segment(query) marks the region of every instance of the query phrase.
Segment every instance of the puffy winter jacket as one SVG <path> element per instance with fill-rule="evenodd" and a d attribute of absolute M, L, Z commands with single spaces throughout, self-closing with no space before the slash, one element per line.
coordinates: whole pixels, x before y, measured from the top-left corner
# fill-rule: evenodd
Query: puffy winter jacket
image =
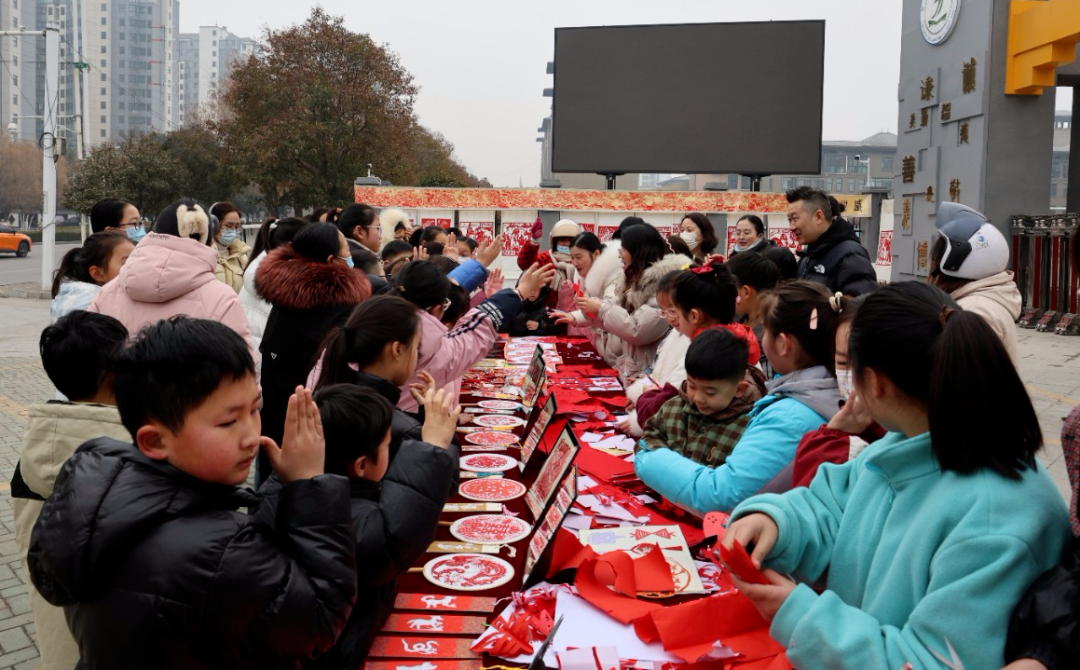
<path fill-rule="evenodd" d="M 331 474 L 289 483 L 275 496 L 257 496 L 248 490 L 202 482 L 162 461 L 149 459 L 130 444 L 104 438 L 85 443 L 65 465 L 34 529 L 29 556 L 30 576 L 48 602 L 65 607 L 69 624 L 83 656 L 79 668 L 174 668 L 178 669 L 265 668 L 297 668 L 300 661 L 329 649 L 344 626 L 356 597 L 355 546 L 351 531 L 348 480 Z M 271 527 L 236 509 L 257 506 L 261 504 L 276 507 L 277 524 Z"/>
<path fill-rule="evenodd" d="M 226 248 L 214 246 L 219 251 L 218 264 L 216 270 L 216 278 L 232 288 L 238 294 L 243 287 L 243 275 L 249 264 L 249 255 L 253 249 L 242 240 L 238 239 Z"/>
<path fill-rule="evenodd" d="M 146 326 L 179 315 L 221 322 L 241 335 L 249 345 L 254 359 L 259 360 L 258 351 L 253 347 L 248 322 L 235 291 L 216 279 L 217 254 L 214 250 L 196 240 L 149 232 L 131 254 L 116 279 L 105 285 L 87 310 L 112 316 L 122 322 L 133 338 Z"/>
<path fill-rule="evenodd" d="M 66 462 L 82 444 L 94 438 L 109 437 L 123 441 L 130 440 L 130 435 L 121 422 L 116 406 L 61 402 L 50 402 L 31 407 L 24 445 L 11 487 L 16 537 L 25 574 L 29 574 L 27 558 L 32 532 L 45 500 L 52 494 L 57 477 Z M 68 627 L 63 609 L 49 604 L 31 583 L 29 587 L 31 606 L 34 618 L 37 645 L 43 668 L 74 668 L 80 657 L 78 647 Z"/>
<path fill-rule="evenodd" d="M 635 457 L 635 468 L 640 478 L 670 501 L 701 516 L 710 511 L 729 511 L 745 499 L 763 490 L 780 492 L 791 488 L 791 469 L 798 445 L 804 434 L 831 418 L 838 409 L 839 392 L 834 378 L 821 366 L 791 373 L 767 384 L 770 394 L 757 402 L 750 414 L 751 421 L 738 444 L 722 466 L 715 468 L 705 467 L 668 449 L 640 450 Z"/>
<path fill-rule="evenodd" d="M 419 372 L 427 371 L 435 380 L 437 388 L 449 387 L 454 398 L 460 394 L 463 375 L 487 354 L 497 338 L 499 328 L 506 322 L 517 316 L 522 306 L 522 300 L 516 291 L 505 288 L 465 315 L 451 331 L 436 318 L 426 311 L 417 309 L 421 324 L 421 338 L 417 368 L 413 377 L 401 388 L 402 392 L 398 407 L 407 412 L 416 412 L 419 406 L 408 390 L 410 384 L 420 383 Z"/>
<path fill-rule="evenodd" d="M 383 480 L 377 483 L 363 480 L 351 480 L 351 501 L 353 529 L 357 561 L 357 604 L 334 648 L 308 664 L 304 667 L 332 670 L 361 668 L 371 644 L 389 615 L 397 593 L 397 578 L 418 562 L 434 539 L 444 504 L 456 490 L 459 450 L 456 445 L 443 449 L 424 442 L 407 440 L 393 459 Z"/>
<path fill-rule="evenodd" d="M 598 316 L 590 321 L 593 325 L 609 332 L 612 336 L 607 342 L 613 344 L 612 340 L 617 340 L 618 348 L 607 346 L 605 350 L 598 350 L 608 363 L 618 370 L 624 380 L 638 375 L 651 368 L 655 360 L 658 345 L 670 329 L 659 308 L 656 298 L 657 286 L 664 275 L 690 264 L 691 260 L 687 256 L 673 254 L 656 261 L 643 272 L 635 287 L 626 287 L 624 273 L 606 293 Z"/>
<path fill-rule="evenodd" d="M 402 392 L 401 388 L 386 379 L 364 372 L 353 372 L 350 383 L 368 388 L 383 396 L 395 407 L 392 418 L 390 451 L 392 459 L 403 444 L 408 441 L 422 441 L 422 424 L 415 416 L 397 408 Z"/>
<path fill-rule="evenodd" d="M 267 252 L 262 252 L 248 264 L 243 276 L 243 285 L 239 293 L 239 299 L 250 328 L 252 343 L 257 351 L 260 347 L 263 335 L 269 315 L 272 309 L 272 305 L 261 297 L 255 286 L 255 279 L 258 268 L 267 255 Z"/>
<path fill-rule="evenodd" d="M 823 284 L 832 292 L 840 292 L 852 297 L 873 292 L 879 288 L 876 272 L 866 250 L 861 244 L 851 225 L 842 219 L 837 219 L 815 243 L 810 245 L 802 253 L 798 268 L 798 278 Z"/>
<path fill-rule="evenodd" d="M 621 245 L 620 240 L 611 240 L 605 246 L 600 256 L 593 263 L 586 276 L 582 279 L 575 274 L 575 281 L 580 287 L 583 294 L 587 297 L 603 299 L 609 290 L 614 290 L 614 285 L 624 273 L 620 253 Z M 615 342 L 608 342 L 611 334 L 591 326 L 586 316 L 581 310 L 576 310 L 571 313 L 575 321 L 575 325 L 570 327 L 569 335 L 586 337 L 598 351 L 613 351 L 619 347 Z"/>
<path fill-rule="evenodd" d="M 101 286 L 93 283 L 77 281 L 66 281 L 61 284 L 60 289 L 52 301 L 50 307 L 50 323 L 55 324 L 58 320 L 75 311 L 87 310 L 101 290 Z"/>
<path fill-rule="evenodd" d="M 686 381 L 685 356 L 692 340 L 673 328 L 660 344 L 655 362 L 647 377 L 642 377 L 627 387 L 627 397 L 636 403 L 648 387 L 655 384 L 662 388 L 669 384 L 676 390 Z M 643 427 L 639 421 L 636 407 L 627 415 L 631 436 L 640 437 L 643 433 Z"/>
<path fill-rule="evenodd" d="M 261 383 L 263 391 L 262 430 L 264 435 L 281 442 L 288 400 L 297 386 L 304 385 L 323 340 L 333 327 L 342 325 L 356 306 L 370 296 L 371 286 L 363 273 L 336 263 L 314 262 L 300 257 L 288 247 L 275 249 L 260 265 L 256 277 L 256 291 L 273 305 L 261 345 L 263 359 Z M 260 451 L 260 482 L 267 478 L 269 462 Z"/>
<path fill-rule="evenodd" d="M 1050 670 L 1073 670 L 1080 667 L 1080 538 L 1074 538 L 1061 564 L 1042 574 L 1032 585 L 1013 613 L 1005 649 L 1005 662 L 1009 663 L 1024 658 L 1038 660 Z"/>
<path fill-rule="evenodd" d="M 1005 271 L 984 279 L 972 281 L 950 294 L 963 309 L 982 316 L 1002 341 L 1014 364 L 1018 366 L 1018 348 L 1016 328 L 1016 322 L 1022 310 L 1022 299 L 1011 271 Z"/>
<path fill-rule="evenodd" d="M 740 253 L 747 252 L 752 252 L 763 253 L 773 247 L 778 246 L 776 241 L 767 238 L 763 238 L 746 249 L 739 250 L 733 245 L 729 254 L 730 258 L 733 258 Z"/>

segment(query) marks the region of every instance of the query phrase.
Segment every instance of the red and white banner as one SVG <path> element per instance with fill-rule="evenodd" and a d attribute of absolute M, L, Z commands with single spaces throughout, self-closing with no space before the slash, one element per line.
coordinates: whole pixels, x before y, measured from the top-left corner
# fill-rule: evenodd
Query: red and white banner
<path fill-rule="evenodd" d="M 892 260 L 892 244 L 894 231 L 881 231 L 878 246 L 876 264 L 880 266 L 891 266 Z"/>
<path fill-rule="evenodd" d="M 494 222 L 459 222 L 458 228 L 466 236 L 475 240 L 481 245 L 486 245 L 493 239 L 495 226 Z"/>
<path fill-rule="evenodd" d="M 777 242 L 781 246 L 794 250 L 798 250 L 800 245 L 795 239 L 793 233 L 790 228 L 769 228 L 769 238 Z"/>
<path fill-rule="evenodd" d="M 524 245 L 531 242 L 531 229 L 534 222 L 502 222 L 503 248 L 502 255 L 505 257 L 516 257 L 521 249 Z"/>

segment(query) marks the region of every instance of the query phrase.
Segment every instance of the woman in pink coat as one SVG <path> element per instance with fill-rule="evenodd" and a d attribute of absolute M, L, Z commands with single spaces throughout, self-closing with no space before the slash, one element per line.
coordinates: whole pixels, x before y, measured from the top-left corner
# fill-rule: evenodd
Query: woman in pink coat
<path fill-rule="evenodd" d="M 541 268 L 535 264 L 523 274 L 516 289 L 508 289 L 500 291 L 461 318 L 454 329 L 450 331 L 440 320 L 446 308 L 451 284 L 447 277 L 428 261 L 408 263 L 395 277 L 391 293 L 402 297 L 414 305 L 420 318 L 421 334 L 418 363 L 413 378 L 403 386 L 399 408 L 408 412 L 418 411 L 418 404 L 409 391 L 410 384 L 424 384 L 421 373 L 426 372 L 434 379 L 436 388 L 450 387 L 450 391 L 455 397 L 459 395 L 463 375 L 485 356 L 497 338 L 499 326 L 517 315 L 523 305 L 522 295 L 527 295 L 551 281 L 555 271 L 551 265 Z"/>
<path fill-rule="evenodd" d="M 119 319 L 134 338 L 144 327 L 178 315 L 218 321 L 230 327 L 245 339 L 254 358 L 258 362 L 258 353 L 252 346 L 249 326 L 236 292 L 216 279 L 218 253 L 207 244 L 214 231 L 210 230 L 210 221 L 202 207 L 189 199 L 182 199 L 168 207 L 159 214 L 152 233 L 146 235 L 131 254 L 116 280 L 105 285 L 88 309 Z"/>

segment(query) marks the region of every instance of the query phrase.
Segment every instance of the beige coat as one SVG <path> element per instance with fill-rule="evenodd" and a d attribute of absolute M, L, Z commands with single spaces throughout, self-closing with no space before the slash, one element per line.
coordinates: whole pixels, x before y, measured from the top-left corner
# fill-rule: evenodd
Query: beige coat
<path fill-rule="evenodd" d="M 599 353 L 618 371 L 625 382 L 645 372 L 653 366 L 660 341 L 668 334 L 670 326 L 663 316 L 657 302 L 656 293 L 661 278 L 670 272 L 681 269 L 691 263 L 691 259 L 681 255 L 669 255 L 659 260 L 644 271 L 636 287 L 627 289 L 624 274 L 606 291 L 603 304 L 596 319 L 590 320 L 593 325 L 608 332 L 612 336 Z"/>
<path fill-rule="evenodd" d="M 52 402 L 30 407 L 30 418 L 19 468 L 26 486 L 45 499 L 52 493 L 56 478 L 62 467 L 79 446 L 91 439 L 104 436 L 130 442 L 130 433 L 122 426 L 117 407 L 88 404 Z M 78 647 L 68 628 L 63 609 L 49 604 L 30 583 L 29 591 L 42 667 L 46 670 L 72 669 L 80 659 Z M 28 575 L 27 556 L 32 531 L 43 505 L 41 501 L 13 498 L 16 537 L 24 573 Z"/>
<path fill-rule="evenodd" d="M 218 261 L 215 273 L 216 278 L 232 288 L 239 294 L 243 286 L 243 276 L 249 262 L 249 256 L 252 249 L 243 240 L 237 239 L 228 247 L 223 255 L 219 253 Z"/>
<path fill-rule="evenodd" d="M 1022 310 L 1022 297 L 1014 281 L 1013 272 L 1005 271 L 984 279 L 972 281 L 950 294 L 964 310 L 976 313 L 984 318 L 1001 339 L 1014 365 L 1018 365 L 1018 344 L 1015 324 Z"/>

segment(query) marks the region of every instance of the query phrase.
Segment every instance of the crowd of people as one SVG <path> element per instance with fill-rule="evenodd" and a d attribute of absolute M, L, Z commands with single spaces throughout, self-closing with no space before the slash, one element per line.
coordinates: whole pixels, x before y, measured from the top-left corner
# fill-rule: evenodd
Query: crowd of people
<path fill-rule="evenodd" d="M 454 229 L 414 227 L 405 212 L 358 204 L 263 222 L 251 247 L 244 243 L 237 206 L 180 199 L 158 214 L 148 232 L 135 204 L 105 200 L 90 212 L 94 234 L 63 258 L 54 283 L 50 325 L 40 336 L 41 359 L 59 399 L 32 409 L 24 450 L 11 485 L 20 550 L 33 583 L 32 606 L 43 667 L 359 668 L 394 603 L 396 580 L 425 553 L 458 480 L 458 401 L 463 375 L 486 355 L 500 335 L 570 335 L 586 339 L 622 379 L 629 403 L 616 428 L 637 440 L 634 469 L 646 486 L 689 514 L 731 513 L 724 545 L 744 544 L 769 583 L 734 582 L 771 624 L 771 633 L 797 668 L 1072 668 L 1080 663 L 1080 526 L 1080 407 L 1062 435 L 1074 490 L 1071 514 L 1036 456 L 1044 438 L 1019 374 L 1014 324 L 1021 306 L 1003 235 L 978 212 L 950 202 L 939 206 L 929 282 L 882 286 L 840 203 L 807 186 L 787 193 L 789 227 L 802 248 L 798 255 L 766 238 L 764 221 L 751 214 L 736 221 L 734 248 L 724 249 L 709 217 L 691 212 L 668 239 L 639 217 L 627 217 L 608 243 L 567 218 L 547 228 L 538 218 L 517 258 L 522 274 L 511 289 L 493 264 L 502 254 L 502 239 L 480 244 Z M 254 462 L 257 487 L 243 488 Z"/>

